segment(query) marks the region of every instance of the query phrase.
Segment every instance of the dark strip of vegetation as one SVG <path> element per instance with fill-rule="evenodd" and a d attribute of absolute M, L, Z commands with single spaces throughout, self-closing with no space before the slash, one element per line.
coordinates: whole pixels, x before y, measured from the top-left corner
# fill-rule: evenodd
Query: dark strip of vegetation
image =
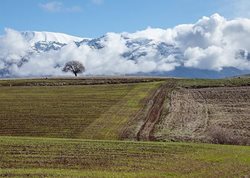
<path fill-rule="evenodd" d="M 229 78 L 227 79 L 178 79 L 176 80 L 179 87 L 192 88 L 201 88 L 218 87 L 231 87 L 246 86 L 250 86 L 250 78 Z"/>
<path fill-rule="evenodd" d="M 76 78 L 78 79 L 72 78 L 51 78 L 31 79 L 17 79 L 13 80 L 9 79 L 4 80 L 0 80 L 0 87 L 3 86 L 56 86 L 75 85 L 92 85 L 111 84 L 117 84 L 136 83 L 149 82 L 162 81 L 167 79 L 161 78 L 132 78 L 134 77 L 126 78 L 118 78 L 120 77 L 114 78 L 106 78 L 102 77 L 96 78 L 90 78 L 86 77 L 88 78 Z"/>

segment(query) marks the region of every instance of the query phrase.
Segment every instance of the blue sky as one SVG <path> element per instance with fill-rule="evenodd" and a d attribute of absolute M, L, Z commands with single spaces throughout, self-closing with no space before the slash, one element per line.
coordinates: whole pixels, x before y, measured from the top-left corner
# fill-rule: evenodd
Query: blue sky
<path fill-rule="evenodd" d="M 210 0 L 52 0 L 0 0 L 0 34 L 4 34 L 4 28 L 12 28 L 21 31 L 30 30 L 60 32 L 83 37 L 97 37 L 109 32 L 133 32 L 144 29 L 148 27 L 166 28 L 173 27 L 179 24 L 188 23 L 194 23 L 203 16 L 209 16 L 215 13 L 219 13 L 227 18 L 232 18 L 236 16 L 249 16 L 248 11 L 250 3 L 247 3 L 248 0 L 222 0 L 218 1 Z M 240 10 L 241 14 L 236 12 Z M 236 1 L 238 5 L 235 5 Z"/>

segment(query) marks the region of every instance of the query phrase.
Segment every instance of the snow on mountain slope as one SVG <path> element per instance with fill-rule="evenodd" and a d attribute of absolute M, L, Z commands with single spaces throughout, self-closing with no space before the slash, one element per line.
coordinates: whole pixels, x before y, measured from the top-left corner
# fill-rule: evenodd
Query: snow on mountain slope
<path fill-rule="evenodd" d="M 78 42 L 83 40 L 84 38 L 77 37 L 69 35 L 64 34 L 62 33 L 46 32 L 28 31 L 24 32 L 21 32 L 22 36 L 32 45 L 33 45 L 38 42 L 55 42 L 63 44 L 67 44 L 71 42 Z"/>
<path fill-rule="evenodd" d="M 217 14 L 207 17 L 203 17 L 194 24 L 183 24 L 170 29 L 157 29 L 151 28 L 133 33 L 108 33 L 98 38 L 91 39 L 72 36 L 60 33 L 44 32 L 20 32 L 10 29 L 6 29 L 6 34 L 0 37 L 0 77 L 44 76 L 63 75 L 62 69 L 66 62 L 73 60 L 77 60 L 82 62 L 86 68 L 85 74 L 92 75 L 161 75 L 185 77 L 198 77 L 215 78 L 233 76 L 244 73 L 250 73 L 250 19 L 242 19 L 228 20 Z"/>

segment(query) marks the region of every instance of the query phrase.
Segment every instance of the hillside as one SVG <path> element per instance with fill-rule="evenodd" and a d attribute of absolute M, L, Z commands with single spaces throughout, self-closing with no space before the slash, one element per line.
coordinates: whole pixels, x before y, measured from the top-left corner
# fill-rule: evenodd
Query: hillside
<path fill-rule="evenodd" d="M 132 78 L 114 78 L 54 79 L 6 80 L 0 81 L 0 95 L 1 99 L 0 122 L 1 126 L 0 135 L 5 136 L 30 136 L 66 138 L 99 139 L 111 140 L 115 139 L 136 140 L 162 140 L 215 142 L 213 136 L 213 129 L 223 129 L 234 140 L 238 140 L 240 144 L 250 144 L 250 130 L 248 127 L 249 117 L 250 79 L 244 78 L 240 79 L 208 80 L 188 79 L 146 78 Z M 224 141 L 228 143 L 233 141 Z"/>
<path fill-rule="evenodd" d="M 44 87 L 40 86 L 27 87 L 17 87 L 13 86 L 9 87 L 0 87 L 0 94 L 1 100 L 0 105 L 1 109 L 0 114 L 0 124 L 1 126 L 0 135 L 21 136 L 57 137 L 70 138 L 114 139 L 118 139 L 123 126 L 130 120 L 143 105 L 142 100 L 152 93 L 155 88 L 159 86 L 162 82 L 152 82 L 150 83 L 125 84 L 95 85 L 96 86 L 90 85 L 76 86 L 72 85 L 68 86 Z"/>
<path fill-rule="evenodd" d="M 249 116 L 250 78 L 240 78 L 217 80 L 192 79 L 152 78 L 126 78 L 122 77 L 108 78 L 99 78 L 56 78 L 40 79 L 0 80 L 0 177 L 137 177 L 235 177 L 248 176 L 250 171 L 249 147 L 232 145 L 249 145 L 250 141 Z M 216 144 L 202 144 L 203 142 Z M 231 146 L 218 144 L 232 144 Z"/>

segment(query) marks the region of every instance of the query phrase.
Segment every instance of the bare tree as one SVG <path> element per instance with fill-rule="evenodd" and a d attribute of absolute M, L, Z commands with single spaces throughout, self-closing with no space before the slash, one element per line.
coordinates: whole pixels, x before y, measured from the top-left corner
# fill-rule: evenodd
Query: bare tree
<path fill-rule="evenodd" d="M 68 71 L 72 72 L 76 77 L 78 73 L 83 73 L 85 71 L 85 67 L 84 66 L 81 62 L 77 61 L 71 61 L 67 62 L 62 70 L 64 72 L 70 72 Z"/>

